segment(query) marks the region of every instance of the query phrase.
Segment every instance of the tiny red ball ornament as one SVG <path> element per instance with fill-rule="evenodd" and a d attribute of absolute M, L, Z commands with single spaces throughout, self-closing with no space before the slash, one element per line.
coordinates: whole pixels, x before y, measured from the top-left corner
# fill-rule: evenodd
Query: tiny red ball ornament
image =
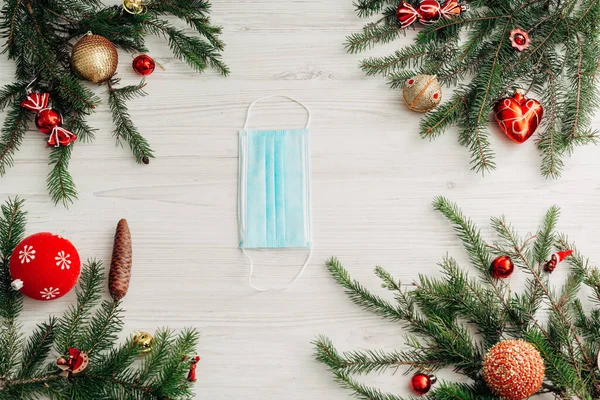
<path fill-rule="evenodd" d="M 506 400 L 524 400 L 535 394 L 542 387 L 545 371 L 544 362 L 538 350 L 530 343 L 520 340 L 505 340 L 494 345 L 485 356 L 483 364 L 483 377 L 489 388 L 496 394 Z"/>
<path fill-rule="evenodd" d="M 541 122 L 544 112 L 543 107 L 539 101 L 525 97 L 521 90 L 516 90 L 511 98 L 504 98 L 499 101 L 494 108 L 496 121 L 504 133 L 517 144 L 523 143 L 531 137 Z"/>
<path fill-rule="evenodd" d="M 492 276 L 496 279 L 503 279 L 507 278 L 513 274 L 514 270 L 514 264 L 509 256 L 504 255 L 498 257 L 494 259 L 491 265 L 491 272 Z"/>
<path fill-rule="evenodd" d="M 21 291 L 24 295 L 37 300 L 53 300 L 61 297 L 68 293 L 75 285 L 80 275 L 81 266 L 79 254 L 73 244 L 65 238 L 48 232 L 43 232 L 29 236 L 17 245 L 10 258 L 10 273 L 13 289 Z"/>
<path fill-rule="evenodd" d="M 154 72 L 156 65 L 155 61 L 149 56 L 145 54 L 143 54 L 136 57 L 132 62 L 132 66 L 135 72 L 140 75 L 145 76 L 152 74 Z"/>
<path fill-rule="evenodd" d="M 428 374 L 421 372 L 414 374 L 410 381 L 410 387 L 415 393 L 419 395 L 423 395 L 429 392 L 431 388 L 431 386 L 435 383 L 436 379 L 434 375 Z"/>
<path fill-rule="evenodd" d="M 49 134 L 57 127 L 62 126 L 62 117 L 60 113 L 55 110 L 50 108 L 46 108 L 37 113 L 35 120 L 35 124 L 39 131 L 45 134 Z"/>

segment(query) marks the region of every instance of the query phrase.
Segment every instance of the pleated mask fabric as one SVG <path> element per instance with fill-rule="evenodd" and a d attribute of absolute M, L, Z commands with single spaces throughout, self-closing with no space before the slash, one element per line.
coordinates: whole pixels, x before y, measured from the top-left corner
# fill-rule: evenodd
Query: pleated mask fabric
<path fill-rule="evenodd" d="M 308 150 L 308 139 L 309 131 L 305 129 L 292 129 L 290 130 L 241 130 L 240 135 L 240 189 L 241 201 L 240 205 L 242 213 L 240 247 L 254 248 L 311 247 L 310 207 L 310 180 Z"/>
<path fill-rule="evenodd" d="M 267 97 L 256 100 L 250 105 L 245 125 L 239 133 L 239 199 L 238 212 L 239 234 L 239 246 L 242 250 L 251 249 L 312 248 L 309 133 L 310 111 L 301 102 L 281 95 L 303 106 L 308 112 L 308 119 L 305 129 L 285 129 L 267 130 L 247 128 L 252 106 Z M 253 264 L 249 257 L 251 263 L 250 284 L 257 289 L 251 282 Z M 304 266 L 296 278 L 301 274 L 309 260 L 310 254 Z"/>

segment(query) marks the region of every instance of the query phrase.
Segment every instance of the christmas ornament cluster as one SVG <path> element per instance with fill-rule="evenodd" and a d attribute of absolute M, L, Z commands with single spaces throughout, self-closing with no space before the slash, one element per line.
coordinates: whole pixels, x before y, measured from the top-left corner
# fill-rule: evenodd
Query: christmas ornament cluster
<path fill-rule="evenodd" d="M 73 289 L 79 279 L 81 270 L 81 263 L 79 254 L 73 243 L 59 235 L 47 232 L 41 232 L 29 236 L 22 240 L 15 248 L 10 258 L 10 267 L 11 287 L 32 299 L 45 301 L 57 299 L 65 295 Z M 128 290 L 131 277 L 132 259 L 132 253 L 131 234 L 126 220 L 122 218 L 117 225 L 114 242 L 109 278 L 109 290 L 113 300 L 118 301 L 125 297 Z"/>
<path fill-rule="evenodd" d="M 178 333 L 168 329 L 158 329 L 155 333 L 137 332 L 119 343 L 120 333 L 124 325 L 122 299 L 127 295 L 131 279 L 132 257 L 131 233 L 125 219 L 117 224 L 108 281 L 109 297 L 103 299 L 105 276 L 101 261 L 90 259 L 85 263 L 81 263 L 80 254 L 72 242 L 60 235 L 42 232 L 25 237 L 26 217 L 22 200 L 14 199 L 0 206 L 0 305 L 0 364 L 0 399 L 7 400 L 58 398 L 114 399 L 143 398 L 182 400 L 193 398 L 192 384 L 197 378 L 197 365 L 200 359 L 195 350 L 199 335 L 195 329 L 186 329 Z M 21 331 L 21 314 L 31 307 L 23 304 L 28 301 L 51 301 L 62 297 L 73 290 L 77 293 L 72 298 L 76 303 L 66 308 L 63 316 L 46 318 L 27 334 Z M 7 366 L 5 360 L 20 360 Z"/>
<path fill-rule="evenodd" d="M 404 36 L 414 37 L 413 43 L 401 46 L 388 56 L 367 58 L 362 61 L 361 68 L 369 75 L 384 75 L 393 89 L 400 88 L 405 102 L 410 110 L 426 113 L 421 120 L 419 133 L 423 138 L 434 139 L 455 126 L 459 131 L 459 143 L 469 150 L 471 169 L 484 174 L 496 168 L 496 157 L 490 137 L 501 132 L 515 144 L 524 144 L 532 138 L 541 154 L 541 172 L 546 177 L 559 178 L 564 167 L 564 158 L 572 154 L 575 147 L 596 143 L 600 140 L 591 123 L 600 102 L 600 91 L 597 82 L 600 57 L 600 3 L 587 0 L 574 0 L 569 3 L 533 1 L 527 2 L 515 1 L 481 2 L 421 0 L 402 1 L 387 7 L 379 0 L 359 0 L 354 3 L 359 17 L 370 18 L 381 12 L 378 18 L 364 26 L 363 30 L 347 37 L 346 48 L 349 53 L 363 52 L 378 44 L 386 44 Z M 442 100 L 441 87 L 453 92 Z M 497 128 L 488 124 L 490 114 L 495 118 Z"/>
<path fill-rule="evenodd" d="M 556 206 L 549 209 L 536 233 L 521 236 L 504 217 L 491 219 L 491 225 L 498 237 L 487 243 L 481 235 L 481 231 L 456 205 L 441 196 L 434 200 L 434 207 L 450 221 L 469 256 L 472 268 L 461 267 L 457 260 L 448 255 L 439 264 L 442 270 L 440 274 L 421 273 L 412 283 L 399 281 L 383 268 L 377 266 L 374 273 L 381 279 L 383 288 L 392 291 L 392 296 L 380 295 L 353 279 L 337 258 L 328 259 L 326 265 L 333 278 L 342 286 L 351 300 L 362 308 L 394 322 L 400 322 L 405 330 L 405 348 L 390 351 L 373 349 L 339 352 L 328 338 L 320 336 L 315 340 L 316 358 L 327 366 L 336 380 L 356 397 L 383 400 L 401 398 L 398 394 L 386 392 L 361 382 L 354 376 L 389 370 L 394 379 L 401 379 L 414 396 L 429 398 L 525 400 L 546 393 L 559 399 L 600 398 L 600 390 L 593 381 L 600 372 L 600 355 L 595 334 L 600 327 L 597 319 L 598 305 L 593 301 L 591 310 L 585 310 L 581 300 L 592 292 L 592 299 L 596 299 L 600 286 L 600 271 L 578 252 L 565 236 L 554 231 L 560 211 Z M 557 288 L 552 287 L 550 275 L 563 262 L 569 266 L 565 269 L 566 281 Z M 461 378 L 437 380 L 436 375 L 443 370 L 453 370 Z M 403 370 L 411 375 L 409 379 L 399 378 Z M 512 288 L 510 284 L 516 281 L 524 288 Z M 541 320 L 539 315 L 549 315 Z"/>
<path fill-rule="evenodd" d="M 87 121 L 88 116 L 97 111 L 101 103 L 100 91 L 84 81 L 108 88 L 108 104 L 114 128 L 111 133 L 119 148 L 127 144 L 139 164 L 148 164 L 154 155 L 149 142 L 135 125 L 129 113 L 128 104 L 135 98 L 145 96 L 146 78 L 155 72 L 157 63 L 149 53 L 145 43 L 148 36 L 157 36 L 165 40 L 176 58 L 186 62 L 198 73 L 210 68 L 226 76 L 230 71 L 220 58 L 225 44 L 220 40 L 221 28 L 210 21 L 210 4 L 208 0 L 198 1 L 175 0 L 168 2 L 145 0 L 122 0 L 121 5 L 106 6 L 99 1 L 65 0 L 42 2 L 7 0 L 6 6 L 0 13 L 0 29 L 2 36 L 8 39 L 4 45 L 3 54 L 16 63 L 15 80 L 0 88 L 0 108 L 7 111 L 1 130 L 6 133 L 0 137 L 0 177 L 14 165 L 14 156 L 28 132 L 27 112 L 34 112 L 36 128 L 48 137 L 46 142 L 49 149 L 50 171 L 47 177 L 48 192 L 53 201 L 67 206 L 77 199 L 77 189 L 68 168 L 75 144 L 91 142 L 98 132 Z M 117 71 L 120 64 L 118 49 L 132 55 L 131 66 L 121 72 L 125 76 L 142 78 L 139 84 L 122 86 Z M 189 26 L 187 31 L 176 24 Z"/>

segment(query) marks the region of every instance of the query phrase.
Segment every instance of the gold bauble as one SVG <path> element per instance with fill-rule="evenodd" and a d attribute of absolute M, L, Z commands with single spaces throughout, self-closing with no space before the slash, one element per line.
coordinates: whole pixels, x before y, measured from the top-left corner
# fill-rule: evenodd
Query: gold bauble
<path fill-rule="evenodd" d="M 101 83 L 106 81 L 111 78 L 115 74 L 118 63 L 118 54 L 115 46 L 106 38 L 98 35 L 88 34 L 80 39 L 73 48 L 72 53 L 72 65 L 75 71 L 83 78 L 94 83 Z"/>
<path fill-rule="evenodd" d="M 123 0 L 122 3 L 123 9 L 127 12 L 133 14 L 141 14 L 145 9 L 145 5 L 143 0 Z"/>
<path fill-rule="evenodd" d="M 442 99 L 442 89 L 435 75 L 417 75 L 407 81 L 403 89 L 403 98 L 409 108 L 414 111 L 419 112 L 426 112 L 430 111 L 439 105 Z"/>
<path fill-rule="evenodd" d="M 153 338 L 151 334 L 147 332 L 139 332 L 134 336 L 133 340 L 136 344 L 140 344 L 142 348 L 141 353 L 147 353 L 151 351 L 152 350 L 152 346 Z"/>

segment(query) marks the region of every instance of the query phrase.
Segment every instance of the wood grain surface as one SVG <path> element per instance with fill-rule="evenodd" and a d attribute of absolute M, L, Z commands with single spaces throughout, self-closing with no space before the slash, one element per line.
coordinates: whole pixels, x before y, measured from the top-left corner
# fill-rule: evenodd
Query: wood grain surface
<path fill-rule="evenodd" d="M 563 179 L 546 181 L 539 173 L 539 155 L 532 140 L 519 147 L 506 140 L 497 128 L 490 126 L 499 169 L 484 177 L 469 171 L 469 157 L 452 130 L 431 144 L 417 135 L 419 116 L 403 106 L 400 92 L 389 89 L 382 77 L 366 77 L 357 66 L 363 55 L 346 55 L 343 46 L 345 36 L 359 29 L 364 22 L 357 17 L 350 0 L 301 0 L 290 2 L 271 0 L 215 0 L 212 13 L 215 21 L 224 26 L 227 46 L 224 58 L 233 72 L 228 79 L 211 72 L 199 76 L 173 57 L 161 39 L 151 39 L 150 54 L 166 67 L 148 78 L 148 96 L 130 103 L 133 117 L 155 149 L 157 157 L 147 166 L 136 165 L 127 149 L 115 148 L 106 104 L 89 121 L 100 130 L 94 144 L 78 144 L 70 167 L 80 191 L 79 201 L 67 210 L 52 205 L 46 191 L 47 153 L 39 133 L 32 128 L 16 158 L 16 164 L 0 182 L 0 198 L 18 195 L 27 199 L 28 232 L 52 231 L 68 237 L 78 248 L 83 259 L 94 256 L 109 262 L 115 225 L 120 218 L 127 218 L 132 232 L 134 251 L 133 279 L 124 305 L 127 310 L 124 335 L 167 325 L 175 329 L 193 325 L 202 331 L 197 388 L 198 398 L 216 400 L 242 398 L 246 400 L 281 399 L 348 399 L 350 393 L 336 386 L 324 366 L 314 361 L 311 342 L 318 333 L 330 336 L 342 350 L 363 348 L 394 349 L 403 346 L 402 327 L 371 315 L 354 306 L 329 276 L 323 262 L 334 254 L 369 288 L 385 296 L 372 272 L 374 265 L 384 266 L 408 285 L 419 273 L 437 275 L 437 263 L 447 252 L 466 264 L 467 258 L 449 224 L 431 209 L 431 200 L 439 194 L 458 202 L 489 236 L 488 217 L 504 214 L 524 233 L 534 231 L 550 204 L 562 206 L 560 226 L 592 260 L 600 261 L 600 159 L 597 147 L 580 148 L 567 160 Z M 312 169 L 315 254 L 305 274 L 295 286 L 284 292 L 257 293 L 247 285 L 248 264 L 237 247 L 237 183 L 238 129 L 243 125 L 246 108 L 253 99 L 270 94 L 287 94 L 305 102 L 312 111 Z M 294 276 L 305 255 L 301 250 L 257 254 L 256 284 L 281 285 Z M 265 127 L 295 127 L 303 125 L 304 111 L 292 102 L 271 99 L 256 110 L 251 125 Z M 27 300 L 23 316 L 26 329 L 50 314 L 60 312 L 74 301 L 74 292 L 56 301 L 44 303 Z M 408 378 L 392 371 L 360 379 L 399 394 L 407 394 Z M 128 54 L 122 53 L 118 72 L 124 83 L 136 82 Z M 12 79 L 13 65 L 2 58 L 0 76 L 5 81 Z M 380 56 L 399 46 L 399 42 L 366 53 Z M 550 280 L 559 284 L 566 274 L 560 265 Z M 524 276 L 515 273 L 512 282 L 517 291 Z M 95 90 L 106 99 L 104 86 Z M 415 32 L 409 32 L 404 44 L 411 40 Z"/>

